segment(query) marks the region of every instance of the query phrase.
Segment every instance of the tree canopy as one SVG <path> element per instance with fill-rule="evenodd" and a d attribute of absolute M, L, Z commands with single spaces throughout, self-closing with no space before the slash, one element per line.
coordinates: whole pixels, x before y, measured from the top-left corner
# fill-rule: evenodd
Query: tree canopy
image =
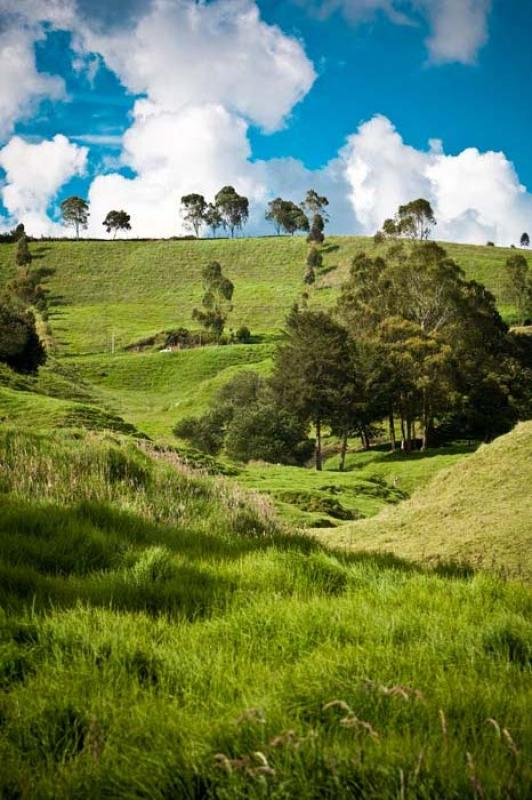
<path fill-rule="evenodd" d="M 127 231 L 131 230 L 131 220 L 130 215 L 123 210 L 110 210 L 102 224 L 105 227 L 108 234 L 113 232 L 113 238 L 115 238 L 118 231 Z"/>
<path fill-rule="evenodd" d="M 79 237 L 80 229 L 86 229 L 88 223 L 89 211 L 88 203 L 84 199 L 77 196 L 71 196 L 62 201 L 60 206 L 63 220 L 66 225 L 74 227 L 77 239 Z"/>

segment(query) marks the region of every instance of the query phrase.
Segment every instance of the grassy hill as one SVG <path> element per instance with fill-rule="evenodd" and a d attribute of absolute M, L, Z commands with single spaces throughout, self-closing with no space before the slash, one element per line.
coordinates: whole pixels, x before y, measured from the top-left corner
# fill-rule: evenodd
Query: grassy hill
<path fill-rule="evenodd" d="M 118 349 L 146 336 L 180 325 L 191 327 L 191 314 L 202 298 L 201 269 L 209 261 L 217 258 L 235 285 L 234 309 L 230 324 L 234 328 L 246 323 L 257 334 L 274 334 L 280 332 L 288 309 L 302 294 L 307 246 L 304 238 L 267 237 L 259 239 L 179 241 L 78 241 L 38 242 L 30 244 L 35 265 L 53 271 L 46 282 L 52 307 L 51 322 L 58 353 L 78 354 L 110 351 L 113 334 Z M 344 278 L 354 255 L 362 250 L 369 252 L 378 251 L 371 238 L 357 237 L 329 237 L 324 247 L 324 265 L 315 287 L 311 291 L 311 303 L 330 304 L 334 299 L 334 292 Z M 515 251 L 500 248 L 445 244 L 450 254 L 462 266 L 468 277 L 482 281 L 504 304 L 502 270 L 506 258 Z M 0 245 L 0 284 L 14 273 L 14 245 Z M 504 314 L 512 310 L 502 305 Z"/>
<path fill-rule="evenodd" d="M 530 593 L 525 587 L 485 575 L 472 576 L 418 569 L 393 557 L 328 551 L 311 539 L 290 535 L 279 526 L 265 501 L 246 494 L 231 482 L 196 476 L 176 459 L 138 445 L 119 434 L 67 432 L 31 434 L 3 425 L 0 434 L 0 796 L 7 798 L 135 798 L 148 800 L 234 798 L 286 800 L 428 798 L 523 798 L 529 796 L 532 735 L 530 716 L 532 639 Z"/>
<path fill-rule="evenodd" d="M 406 502 L 375 517 L 335 531 L 321 533 L 322 540 L 336 547 L 345 546 L 356 551 L 367 550 L 392 553 L 399 557 L 424 562 L 454 561 L 468 564 L 475 568 L 487 568 L 530 581 L 532 577 L 532 421 L 519 425 L 510 433 L 479 449 L 475 454 L 439 473 L 428 486 L 418 491 Z"/>

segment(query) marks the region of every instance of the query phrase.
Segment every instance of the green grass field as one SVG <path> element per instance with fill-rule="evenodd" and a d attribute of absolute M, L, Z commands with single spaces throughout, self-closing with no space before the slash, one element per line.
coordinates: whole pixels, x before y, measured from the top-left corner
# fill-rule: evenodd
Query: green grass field
<path fill-rule="evenodd" d="M 485 575 L 463 574 L 449 567 L 423 570 L 393 557 L 328 551 L 309 538 L 292 536 L 278 527 L 261 498 L 248 497 L 227 480 L 212 481 L 154 459 L 120 435 L 64 433 L 36 435 L 5 427 L 0 433 L 3 499 L 0 505 L 0 796 L 8 798 L 250 798 L 472 798 L 528 797 L 532 749 L 530 664 L 532 657 L 531 595 L 527 587 Z"/>
<path fill-rule="evenodd" d="M 472 456 L 439 473 L 429 485 L 416 491 L 411 499 L 369 520 L 360 522 L 337 531 L 323 533 L 321 539 L 334 546 L 346 546 L 356 551 L 367 550 L 392 553 L 401 558 L 433 562 L 449 560 L 494 570 L 530 581 L 532 577 L 532 495 L 530 488 L 532 469 L 532 421 L 519 425 L 510 433 L 481 448 Z"/>
<path fill-rule="evenodd" d="M 201 269 L 209 261 L 217 258 L 235 285 L 234 308 L 230 324 L 235 329 L 241 324 L 247 324 L 255 334 L 274 334 L 280 331 L 289 308 L 302 295 L 307 245 L 303 237 L 267 237 L 258 239 L 177 241 L 83 241 L 35 242 L 31 244 L 34 265 L 54 271 L 46 282 L 52 307 L 51 324 L 59 354 L 78 354 L 110 351 L 113 337 L 119 349 L 145 336 L 180 326 L 192 327 L 191 313 L 201 300 Z M 369 237 L 329 237 L 324 245 L 324 266 L 311 295 L 311 303 L 328 305 L 334 302 L 335 292 L 345 277 L 352 259 L 358 251 L 381 252 Z M 483 283 L 503 302 L 503 268 L 506 258 L 515 251 L 501 248 L 445 244 L 450 254 L 465 271 L 467 276 Z M 0 283 L 14 273 L 14 245 L 0 245 Z M 503 305 L 504 314 L 512 311 Z"/>
<path fill-rule="evenodd" d="M 34 378 L 0 368 L 0 797 L 7 800 L 116 798 L 144 800 L 347 800 L 352 797 L 380 800 L 527 800 L 532 782 L 532 650 L 531 539 L 532 422 L 487 446 L 459 444 L 425 453 L 391 453 L 381 446 L 364 453 L 351 441 L 344 474 L 338 471 L 337 441 L 326 438 L 324 471 L 260 463 L 230 464 L 195 453 L 171 434 L 177 419 L 205 412 L 218 389 L 242 368 L 268 374 L 286 311 L 301 294 L 306 246 L 302 239 L 267 238 L 230 242 L 32 242 L 37 265 L 56 270 L 49 280 L 54 354 Z M 259 338 L 256 343 L 171 352 L 125 352 L 120 348 L 148 334 L 191 323 L 190 316 L 201 295 L 200 271 L 210 258 L 218 258 L 236 285 L 233 327 L 245 322 Z M 324 269 L 309 302 L 329 305 L 355 251 L 374 248 L 372 240 L 333 238 L 327 243 Z M 500 297 L 501 267 L 510 250 L 448 246 L 469 275 L 485 282 Z M 13 271 L 13 248 L 0 245 L 0 281 Z M 113 331 L 118 352 L 109 352 Z"/>

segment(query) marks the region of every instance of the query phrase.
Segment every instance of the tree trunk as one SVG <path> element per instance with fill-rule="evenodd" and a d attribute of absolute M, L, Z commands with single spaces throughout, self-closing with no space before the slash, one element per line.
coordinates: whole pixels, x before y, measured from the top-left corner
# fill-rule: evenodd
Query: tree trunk
<path fill-rule="evenodd" d="M 322 471 L 322 462 L 321 439 L 321 421 L 319 417 L 316 421 L 316 434 L 315 457 L 315 467 L 317 471 Z"/>
<path fill-rule="evenodd" d="M 406 423 L 406 431 L 405 452 L 411 452 L 412 448 L 412 423 L 411 419 L 407 416 Z"/>
<path fill-rule="evenodd" d="M 342 436 L 342 441 L 341 445 L 340 458 L 339 469 L 342 473 L 345 469 L 345 463 L 347 450 L 348 438 L 348 433 L 344 432 Z"/>
<path fill-rule="evenodd" d="M 371 449 L 371 445 L 369 436 L 368 431 L 366 426 L 362 426 L 362 431 L 363 445 L 365 450 L 369 450 Z"/>
<path fill-rule="evenodd" d="M 430 413 L 430 410 L 426 392 L 424 392 L 423 403 L 422 440 L 422 450 L 425 450 L 431 446 L 431 436 L 433 428 L 433 419 Z"/>
<path fill-rule="evenodd" d="M 396 447 L 396 443 L 395 422 L 394 417 L 393 408 L 391 408 L 389 414 L 389 429 L 390 441 L 391 451 L 395 451 Z"/>

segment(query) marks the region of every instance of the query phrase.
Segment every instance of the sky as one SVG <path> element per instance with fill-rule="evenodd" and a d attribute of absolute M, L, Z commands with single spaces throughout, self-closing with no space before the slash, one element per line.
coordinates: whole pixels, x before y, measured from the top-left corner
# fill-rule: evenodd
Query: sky
<path fill-rule="evenodd" d="M 250 197 L 251 209 L 247 235 L 273 232 L 264 219 L 266 203 L 277 195 L 300 202 L 310 187 L 330 198 L 330 233 L 372 235 L 400 204 L 422 196 L 430 200 L 436 213 L 439 239 L 479 243 L 518 244 L 522 231 L 532 231 L 532 151 L 529 146 L 532 106 L 528 99 L 532 65 L 532 2 L 525 0 L 148 0 L 0 0 L 0 231 L 22 221 L 31 235 L 72 235 L 60 224 L 59 203 L 73 193 L 90 201 L 89 236 L 106 236 L 102 222 L 109 209 L 125 209 L 132 217 L 132 236 L 171 236 L 186 233 L 179 209 L 181 195 L 198 191 L 210 199 L 226 183 Z"/>

